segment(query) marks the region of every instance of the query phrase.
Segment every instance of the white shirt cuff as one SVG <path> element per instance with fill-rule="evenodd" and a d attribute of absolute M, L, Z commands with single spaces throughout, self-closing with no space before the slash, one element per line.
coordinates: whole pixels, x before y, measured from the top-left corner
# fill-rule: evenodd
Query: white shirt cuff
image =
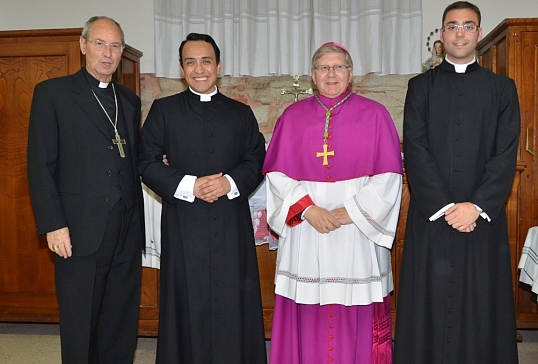
<path fill-rule="evenodd" d="M 198 177 L 190 175 L 185 175 L 179 184 L 174 195 L 175 198 L 192 203 L 195 199 L 194 192 L 193 194 L 194 186 L 195 182 Z"/>
<path fill-rule="evenodd" d="M 307 207 L 306 207 L 301 214 L 301 220 L 305 220 L 305 217 L 304 216 L 307 211 L 313 206 L 315 205 L 311 205 Z"/>
<path fill-rule="evenodd" d="M 224 177 L 226 177 L 228 180 L 230 184 L 231 188 L 230 192 L 227 195 L 227 197 L 231 200 L 240 196 L 240 193 L 235 182 L 234 181 L 229 175 L 225 174 Z"/>
<path fill-rule="evenodd" d="M 438 219 L 439 217 L 443 216 L 446 211 L 447 210 L 451 207 L 455 205 L 454 203 L 450 203 L 442 208 L 434 214 L 429 218 L 430 221 L 434 221 Z"/>
<path fill-rule="evenodd" d="M 474 203 L 475 208 L 480 212 L 480 216 L 485 219 L 489 222 L 491 222 L 491 220 L 488 214 L 483 211 L 480 207 L 475 204 Z"/>

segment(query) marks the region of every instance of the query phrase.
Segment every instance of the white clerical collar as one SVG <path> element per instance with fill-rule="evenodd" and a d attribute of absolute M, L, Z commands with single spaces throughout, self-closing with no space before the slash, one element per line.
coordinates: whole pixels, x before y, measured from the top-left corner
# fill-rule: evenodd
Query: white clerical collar
<path fill-rule="evenodd" d="M 207 102 L 211 101 L 211 97 L 216 94 L 218 90 L 216 86 L 213 87 L 215 87 L 214 91 L 208 94 L 202 94 L 193 90 L 189 85 L 189 90 L 195 94 L 200 96 L 200 101 L 205 102 Z"/>
<path fill-rule="evenodd" d="M 453 62 L 447 57 L 445 57 L 445 61 L 446 61 L 451 64 L 454 65 L 456 74 L 457 73 L 465 73 L 467 66 L 475 62 L 476 61 L 476 57 L 473 57 L 473 59 L 471 62 L 464 64 L 456 64 Z"/>
<path fill-rule="evenodd" d="M 100 81 L 98 87 L 103 89 L 108 87 L 109 83 L 101 82 Z"/>

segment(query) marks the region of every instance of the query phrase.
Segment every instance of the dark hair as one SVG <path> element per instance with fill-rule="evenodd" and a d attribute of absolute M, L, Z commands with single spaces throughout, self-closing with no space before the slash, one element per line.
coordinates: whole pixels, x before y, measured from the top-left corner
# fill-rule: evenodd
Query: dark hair
<path fill-rule="evenodd" d="M 444 11 L 442 19 L 442 26 L 444 26 L 444 23 L 447 13 L 452 10 L 469 9 L 475 12 L 477 16 L 478 20 L 478 24 L 477 24 L 480 28 L 481 20 L 481 14 L 479 9 L 477 6 L 466 1 L 458 1 L 448 6 Z"/>
<path fill-rule="evenodd" d="M 106 16 L 92 16 L 85 24 L 81 35 L 84 39 L 88 40 L 88 39 L 90 35 L 91 28 L 94 22 L 100 20 L 104 20 L 112 22 L 119 28 L 121 35 L 121 41 L 122 45 L 125 45 L 125 38 L 124 33 L 119 23 L 117 22 L 113 19 Z"/>
<path fill-rule="evenodd" d="M 213 47 L 215 53 L 216 61 L 217 65 L 220 61 L 220 51 L 216 43 L 213 38 L 209 35 L 205 34 L 193 33 L 189 33 L 186 38 L 181 44 L 179 48 L 179 61 L 181 66 L 183 66 L 183 64 L 182 51 L 185 44 L 189 41 L 204 41 L 210 43 Z"/>

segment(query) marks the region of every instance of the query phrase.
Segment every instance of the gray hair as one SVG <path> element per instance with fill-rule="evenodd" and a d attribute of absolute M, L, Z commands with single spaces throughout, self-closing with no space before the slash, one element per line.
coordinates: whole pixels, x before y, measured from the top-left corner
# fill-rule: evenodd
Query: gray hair
<path fill-rule="evenodd" d="M 351 57 L 349 53 L 344 49 L 338 46 L 331 44 L 324 44 L 316 51 L 312 57 L 311 64 L 311 70 L 314 70 L 317 61 L 325 55 L 329 53 L 335 52 L 343 54 L 347 63 L 350 68 L 353 68 L 353 62 Z"/>
<path fill-rule="evenodd" d="M 90 35 L 90 31 L 91 27 L 95 21 L 102 20 L 104 20 L 112 22 L 119 28 L 121 35 L 121 44 L 125 46 L 125 38 L 124 33 L 119 23 L 117 22 L 113 19 L 109 17 L 105 16 L 92 16 L 85 24 L 81 35 L 84 39 L 88 40 L 88 39 Z"/>

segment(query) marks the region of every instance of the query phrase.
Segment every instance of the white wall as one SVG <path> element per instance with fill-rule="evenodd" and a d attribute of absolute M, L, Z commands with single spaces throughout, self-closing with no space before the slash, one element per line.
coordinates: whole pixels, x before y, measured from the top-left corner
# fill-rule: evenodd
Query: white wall
<path fill-rule="evenodd" d="M 154 73 L 154 39 L 153 16 L 153 0 L 15 0 L 1 0 L 0 11 L 0 30 L 10 30 L 54 28 L 73 28 L 82 27 L 87 19 L 95 15 L 108 15 L 120 23 L 125 33 L 127 43 L 144 53 L 141 62 L 141 73 Z M 505 18 L 528 17 L 538 17 L 538 8 L 535 0 L 471 0 L 480 8 L 482 15 L 482 24 L 484 36 Z M 422 0 L 423 10 L 423 59 L 429 57 L 426 45 L 427 38 L 431 31 L 442 26 L 441 19 L 443 10 L 452 0 L 445 1 L 435 0 Z M 431 43 L 440 37 L 438 32 L 431 37 Z"/>

